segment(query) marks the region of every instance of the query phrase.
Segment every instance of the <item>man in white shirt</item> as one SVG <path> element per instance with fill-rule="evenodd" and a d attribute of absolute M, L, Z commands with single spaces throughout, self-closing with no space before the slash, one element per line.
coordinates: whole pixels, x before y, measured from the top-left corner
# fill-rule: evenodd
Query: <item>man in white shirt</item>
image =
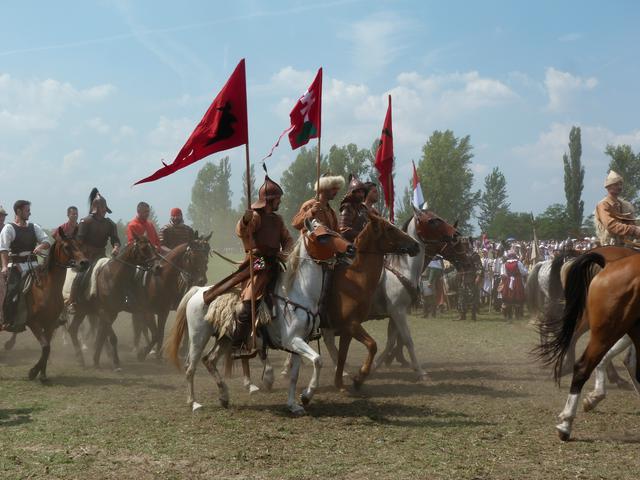
<path fill-rule="evenodd" d="M 15 221 L 4 225 L 0 234 L 0 254 L 1 268 L 0 275 L 6 283 L 6 295 L 2 303 L 3 320 L 0 324 L 0 329 L 12 332 L 19 332 L 25 330 L 25 325 L 23 321 L 16 323 L 16 316 L 22 278 L 32 269 L 38 266 L 37 255 L 50 248 L 48 237 L 38 225 L 28 221 L 31 213 L 30 208 L 31 202 L 24 200 L 17 200 L 14 205 Z"/>

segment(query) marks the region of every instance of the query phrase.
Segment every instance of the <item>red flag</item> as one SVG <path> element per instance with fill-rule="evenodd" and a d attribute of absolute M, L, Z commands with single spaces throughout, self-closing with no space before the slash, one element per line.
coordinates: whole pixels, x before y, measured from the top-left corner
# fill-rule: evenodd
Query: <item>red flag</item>
<path fill-rule="evenodd" d="M 136 182 L 136 184 L 154 181 L 171 174 L 211 154 L 246 144 L 248 140 L 245 61 L 242 59 L 193 132 L 172 163 L 168 165 L 162 162 L 164 166 L 150 176 Z"/>
<path fill-rule="evenodd" d="M 421 186 L 418 174 L 414 163 L 412 160 L 413 170 L 413 191 L 412 202 L 415 207 L 419 209 L 422 209 L 425 203 Z"/>
<path fill-rule="evenodd" d="M 311 138 L 319 138 L 321 135 L 321 107 L 322 85 L 322 68 L 320 68 L 317 73 L 316 77 L 307 91 L 297 102 L 290 113 L 291 125 L 289 131 L 289 139 L 291 146 L 294 150 L 303 145 L 307 144 Z"/>
<path fill-rule="evenodd" d="M 390 213 L 389 219 L 392 223 L 394 220 L 394 194 L 392 173 L 393 167 L 393 158 L 394 160 L 393 149 L 392 121 L 391 110 L 391 97 L 389 94 L 389 102 L 379 145 L 376 153 L 375 166 L 379 173 L 378 178 L 381 184 L 384 193 L 385 203 Z"/>

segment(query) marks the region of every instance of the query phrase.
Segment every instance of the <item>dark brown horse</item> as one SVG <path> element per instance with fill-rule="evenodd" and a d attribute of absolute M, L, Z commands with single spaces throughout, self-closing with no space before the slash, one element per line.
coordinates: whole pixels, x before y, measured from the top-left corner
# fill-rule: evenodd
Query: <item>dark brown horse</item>
<path fill-rule="evenodd" d="M 138 316 L 145 316 L 144 324 L 154 325 L 155 329 L 152 333 L 152 339 L 150 343 L 138 351 L 138 359 L 143 360 L 155 346 L 157 359 L 162 359 L 161 349 L 164 342 L 164 332 L 167 318 L 170 311 L 175 310 L 182 296 L 193 286 L 204 286 L 207 282 L 207 270 L 210 250 L 209 241 L 211 235 L 199 238 L 196 232 L 196 236 L 191 242 L 179 245 L 173 249 L 165 256 L 161 256 L 160 265 L 153 274 L 149 274 L 146 283 L 136 281 L 136 297 L 141 304 L 133 315 L 135 323 Z"/>
<path fill-rule="evenodd" d="M 565 306 L 563 315 L 546 342 L 539 349 L 541 357 L 548 363 L 553 364 L 556 379 L 559 380 L 562 362 L 571 344 L 579 323 L 587 324 L 591 332 L 587 347 L 579 360 L 575 363 L 569 396 L 564 409 L 560 415 L 561 423 L 555 426 L 562 441 L 570 439 L 572 424 L 576 414 L 581 391 L 592 372 L 616 342 L 626 334 L 629 335 L 637 351 L 640 351 L 640 256 L 632 254 L 607 264 L 603 255 L 593 252 L 581 256 L 576 259 L 567 276 L 565 287 Z M 636 389 L 640 388 L 639 369 L 637 356 L 635 368 L 634 382 Z M 599 266 L 602 270 L 593 276 L 593 265 Z"/>
<path fill-rule="evenodd" d="M 93 359 L 94 366 L 98 367 L 101 351 L 107 338 L 110 344 L 112 361 L 115 369 L 120 369 L 120 363 L 117 350 L 117 338 L 113 330 L 112 325 L 118 314 L 126 309 L 126 300 L 134 281 L 134 277 L 138 267 L 149 268 L 156 257 L 155 250 L 146 237 L 135 237 L 134 241 L 126 245 L 117 257 L 99 259 L 95 266 L 95 295 L 90 298 L 78 298 L 75 314 L 68 330 L 73 343 L 78 361 L 84 366 L 84 360 L 80 343 L 77 335 L 79 326 L 86 315 L 95 315 L 99 318 L 95 342 L 95 349 Z"/>
<path fill-rule="evenodd" d="M 370 221 L 355 240 L 357 254 L 354 262 L 348 267 L 336 269 L 328 304 L 330 317 L 335 331 L 340 337 L 335 383 L 338 389 L 344 389 L 342 375 L 351 340 L 354 338 L 366 346 L 368 355 L 358 374 L 354 378 L 354 386 L 359 387 L 370 372 L 377 349 L 376 342 L 361 325 L 369 316 L 373 294 L 379 281 L 384 264 L 384 255 L 389 254 L 408 254 L 415 257 L 419 251 L 419 244 L 407 234 L 377 215 L 372 215 Z"/>
<path fill-rule="evenodd" d="M 27 319 L 27 325 L 41 345 L 41 355 L 38 361 L 30 370 L 28 376 L 31 381 L 39 375 L 40 381 L 47 381 L 46 369 L 49 356 L 52 336 L 59 323 L 59 318 L 64 306 L 62 291 L 68 267 L 83 271 L 89 266 L 89 262 L 82 251 L 78 242 L 72 237 L 67 237 L 60 227 L 58 230 L 59 238 L 52 246 L 48 257 L 42 266 L 35 271 L 30 290 L 26 295 Z"/>

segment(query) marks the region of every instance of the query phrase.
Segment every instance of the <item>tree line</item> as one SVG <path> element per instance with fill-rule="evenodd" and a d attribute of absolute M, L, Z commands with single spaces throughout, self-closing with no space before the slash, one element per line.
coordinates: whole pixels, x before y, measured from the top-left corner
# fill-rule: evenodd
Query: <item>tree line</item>
<path fill-rule="evenodd" d="M 483 233 L 494 239 L 516 238 L 522 240 L 531 240 L 535 227 L 538 238 L 560 239 L 593 235 L 593 215 L 585 215 L 582 195 L 585 171 L 581 161 L 582 150 L 580 127 L 573 127 L 569 135 L 568 150 L 563 156 L 565 203 L 549 205 L 546 210 L 536 216 L 529 212 L 513 211 L 509 203 L 506 178 L 497 166 L 486 176 L 481 190 L 473 190 L 474 174 L 472 169 L 473 149 L 470 136 L 456 137 L 451 130 L 433 132 L 422 148 L 416 167 L 424 189 L 423 194 L 429 208 L 451 223 L 458 221 L 459 228 L 466 234 Z M 225 157 L 215 162 L 208 162 L 201 168 L 193 185 L 187 217 L 200 232 L 214 232 L 214 243 L 219 248 L 238 248 L 239 244 L 235 235 L 235 223 L 246 207 L 246 172 L 243 173 L 241 203 L 233 207 L 232 202 L 233 192 L 230 185 L 231 173 L 229 158 Z M 295 159 L 277 180 L 285 192 L 279 212 L 287 222 L 297 213 L 299 206 L 315 194 L 317 147 L 310 148 L 302 147 Z M 377 139 L 370 148 L 359 148 L 355 143 L 341 146 L 333 145 L 321 158 L 321 172 L 341 176 L 347 180 L 350 173 L 357 175 L 361 180 L 377 182 L 377 173 L 374 166 Z M 604 152 L 610 159 L 609 167 L 622 175 L 625 180 L 623 196 L 636 205 L 640 205 L 640 153 L 634 153 L 629 145 L 608 145 Z M 413 214 L 411 179 L 404 188 L 396 189 L 396 223 L 401 224 Z M 251 167 L 250 178 L 253 199 L 257 197 L 255 170 Z M 345 192 L 341 191 L 334 202 L 335 209 Z M 472 221 L 475 217 L 480 230 L 474 232 Z M 386 214 L 381 194 L 379 210 Z"/>

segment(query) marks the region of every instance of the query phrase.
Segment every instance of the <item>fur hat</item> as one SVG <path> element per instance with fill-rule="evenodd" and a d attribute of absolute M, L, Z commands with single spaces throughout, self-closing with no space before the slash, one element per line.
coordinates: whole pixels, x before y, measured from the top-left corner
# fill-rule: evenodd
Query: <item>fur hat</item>
<path fill-rule="evenodd" d="M 1 206 L 0 207 L 0 215 L 2 215 L 6 216 L 7 214 L 6 210 Z"/>
<path fill-rule="evenodd" d="M 604 185 L 605 188 L 620 182 L 623 182 L 623 177 L 616 172 L 612 170 L 610 170 L 605 180 Z"/>
<path fill-rule="evenodd" d="M 324 191 L 336 188 L 342 189 L 345 184 L 345 179 L 341 176 L 333 176 L 325 175 L 320 178 L 319 185 L 319 190 Z M 316 180 L 314 182 L 314 190 L 318 191 L 317 190 L 318 185 Z"/>

